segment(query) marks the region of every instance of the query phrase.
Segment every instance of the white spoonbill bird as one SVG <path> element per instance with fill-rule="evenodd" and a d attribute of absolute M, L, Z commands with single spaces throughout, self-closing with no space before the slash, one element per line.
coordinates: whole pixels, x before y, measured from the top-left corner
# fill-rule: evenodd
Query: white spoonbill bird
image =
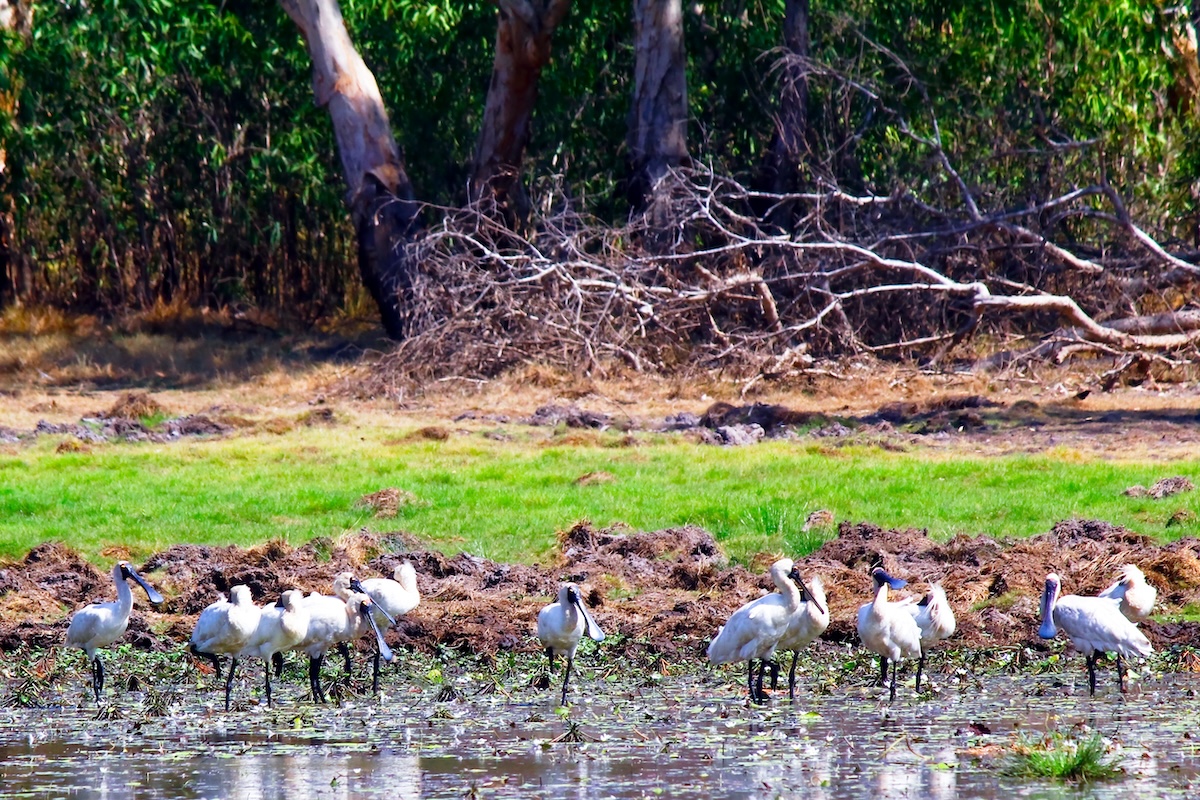
<path fill-rule="evenodd" d="M 375 634 L 377 646 L 385 661 L 392 662 L 393 655 L 374 620 L 372 599 L 362 593 L 351 593 L 345 600 L 312 592 L 302 601 L 309 615 L 308 629 L 304 639 L 292 648 L 308 655 L 310 686 L 314 702 L 328 702 L 320 681 L 320 669 L 327 651 L 335 647 L 345 653 L 349 664 L 349 653 L 348 644 L 363 635 L 369 627 Z"/>
<path fill-rule="evenodd" d="M 934 643 L 952 636 L 956 628 L 956 619 L 945 593 L 940 584 L 930 583 L 928 593 L 918 602 L 909 604 L 905 606 L 916 622 L 920 631 L 921 651 L 917 669 L 915 691 L 919 692 L 922 673 L 928 650 Z"/>
<path fill-rule="evenodd" d="M 306 636 L 309 624 L 309 615 L 304 603 L 303 591 L 292 589 L 283 592 L 278 602 L 268 605 L 261 609 L 258 621 L 255 629 L 237 656 L 241 658 L 260 658 L 264 661 L 265 689 L 267 704 L 270 708 L 272 701 L 271 679 L 272 661 L 274 655 L 296 647 Z M 228 687 L 227 683 L 227 711 L 228 707 Z"/>
<path fill-rule="evenodd" d="M 773 662 L 775 652 L 791 621 L 803 603 L 800 587 L 792 576 L 794 565 L 792 559 L 784 558 L 773 563 L 769 569 L 769 574 L 778 591 L 749 602 L 737 609 L 719 630 L 707 649 L 707 656 L 712 664 L 722 664 L 746 661 L 748 665 L 748 688 L 751 702 L 762 704 L 767 701 L 762 686 L 766 662 Z M 754 679 L 753 661 L 761 661 L 757 684 Z"/>
<path fill-rule="evenodd" d="M 1123 566 L 1121 576 L 1119 580 L 1101 592 L 1098 596 L 1120 599 L 1120 608 L 1123 615 L 1130 621 L 1135 623 L 1147 619 L 1150 615 L 1157 597 L 1157 591 L 1155 587 L 1147 583 L 1144 573 L 1136 565 L 1128 564 Z"/>
<path fill-rule="evenodd" d="M 133 579 L 144 589 L 151 604 L 158 605 L 164 601 L 162 595 L 144 580 L 127 561 L 120 561 L 113 567 L 112 574 L 117 592 L 117 601 L 91 604 L 79 610 L 73 615 L 66 634 L 66 646 L 80 648 L 86 653 L 92 668 L 92 680 L 95 699 L 99 702 L 104 682 L 104 671 L 98 650 L 111 644 L 123 635 L 127 629 L 133 602 L 132 592 L 125 579 Z"/>
<path fill-rule="evenodd" d="M 253 602 L 250 589 L 244 585 L 235 585 L 230 590 L 230 600 L 225 599 L 224 595 L 201 612 L 191 637 L 190 648 L 193 654 L 210 660 L 215 667 L 217 680 L 221 678 L 221 656 L 228 655 L 232 657 L 225 685 L 225 707 L 229 710 L 231 689 L 238 660 L 238 656 L 257 629 L 262 610 Z"/>
<path fill-rule="evenodd" d="M 823 584 L 819 576 L 813 576 L 811 580 L 804 582 L 799 573 L 798 566 L 793 565 L 788 577 L 799 586 L 802 602 L 790 619 L 787 629 L 778 642 L 776 649 L 783 652 L 792 651 L 793 657 L 789 672 L 789 697 L 794 700 L 795 671 L 798 652 L 820 636 L 828 627 L 830 620 Z M 776 689 L 778 668 L 777 663 L 772 669 L 772 690 Z"/>
<path fill-rule="evenodd" d="M 880 656 L 880 686 L 887 682 L 887 662 L 892 664 L 890 700 L 895 700 L 899 661 L 909 658 L 919 658 L 921 654 L 921 632 L 916 620 L 902 604 L 888 602 L 888 589 L 900 589 L 907 585 L 906 581 L 890 576 L 883 568 L 875 568 L 871 574 L 876 587 L 875 600 L 860 607 L 858 613 L 857 630 L 860 638 L 867 649 Z"/>
<path fill-rule="evenodd" d="M 356 579 L 351 582 L 351 587 L 355 591 L 369 595 L 374 602 L 374 613 L 376 625 L 382 628 L 394 626 L 397 619 L 415 609 L 420 601 L 420 595 L 415 568 L 409 561 L 396 566 L 393 572 L 394 579 L 384 578 L 370 578 L 360 581 Z M 378 693 L 378 687 L 381 653 L 376 649 L 373 664 L 373 674 L 372 691 Z"/>
<path fill-rule="evenodd" d="M 1099 653 L 1116 652 L 1120 690 L 1125 692 L 1123 657 L 1149 656 L 1153 650 L 1149 641 L 1121 612 L 1120 600 L 1114 597 L 1090 597 L 1074 595 L 1060 596 L 1061 580 L 1056 573 L 1047 574 L 1041 605 L 1042 622 L 1038 635 L 1046 639 L 1054 638 L 1059 627 L 1067 634 L 1075 648 L 1085 655 L 1088 670 L 1090 694 L 1094 695 L 1096 682 L 1095 665 Z"/>
<path fill-rule="evenodd" d="M 566 583 L 558 590 L 557 601 L 541 609 L 537 618 L 537 635 L 548 656 L 551 672 L 554 668 L 556 655 L 563 655 L 566 659 L 561 703 L 566 706 L 569 680 L 576 651 L 584 633 L 597 642 L 603 641 L 605 635 L 586 608 L 579 587 L 573 583 Z"/>

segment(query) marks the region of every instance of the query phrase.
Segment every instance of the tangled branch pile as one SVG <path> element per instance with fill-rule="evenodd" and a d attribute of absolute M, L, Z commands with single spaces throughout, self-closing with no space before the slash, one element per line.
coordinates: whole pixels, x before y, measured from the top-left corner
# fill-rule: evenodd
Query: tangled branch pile
<path fill-rule="evenodd" d="M 1200 310 L 1181 310 L 1139 315 L 1137 309 L 1171 293 L 1184 297 L 1197 279 L 1196 253 L 1171 254 L 1131 220 L 1117 193 L 1107 186 L 1091 186 L 1018 210 L 983 213 L 961 182 L 958 208 L 936 208 L 906 190 L 887 196 L 856 196 L 837 190 L 781 195 L 750 191 L 733 179 L 696 169 L 670 175 L 654 217 L 669 213 L 670 226 L 650 225 L 650 213 L 617 230 L 592 223 L 560 201 L 527 238 L 510 230 L 476 208 L 442 210 L 442 223 L 411 247 L 417 272 L 405 303 L 412 336 L 385 360 L 377 380 L 425 379 L 446 374 L 485 378 L 528 360 L 591 372 L 617 360 L 638 371 L 721 370 L 740 376 L 777 376 L 803 369 L 814 357 L 866 351 L 941 358 L 982 330 L 1041 335 L 1043 340 L 1027 355 L 1060 358 L 1083 352 L 1151 358 L 1193 350 L 1200 333 Z M 1065 241 L 1065 220 L 1087 219 L 1096 245 Z M 789 232 L 768 224 L 781 208 L 800 222 Z"/>

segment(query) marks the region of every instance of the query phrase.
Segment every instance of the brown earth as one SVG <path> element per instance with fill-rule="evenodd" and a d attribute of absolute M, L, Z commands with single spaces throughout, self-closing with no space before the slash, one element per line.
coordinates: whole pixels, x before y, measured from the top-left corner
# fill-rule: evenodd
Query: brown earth
<path fill-rule="evenodd" d="M 401 559 L 414 563 L 423 600 L 388 636 L 394 644 L 429 652 L 445 646 L 490 657 L 502 650 L 537 651 L 533 631 L 536 614 L 566 579 L 582 584 L 598 621 L 607 632 L 623 634 L 617 645 L 626 656 L 643 661 L 701 658 L 711 636 L 734 609 L 769 589 L 767 577 L 727 563 L 710 534 L 694 526 L 643 533 L 594 528 L 585 522 L 560 535 L 557 560 L 549 565 L 502 564 L 463 553 L 451 556 L 424 549 L 409 534 L 362 531 L 336 541 L 318 538 L 297 549 L 277 540 L 252 549 L 179 545 L 150 557 L 140 569 L 168 598 L 161 609 L 149 612 L 143 600 L 136 605 L 128 637 L 138 648 L 169 649 L 185 643 L 198 613 L 232 585 L 245 583 L 260 602 L 273 600 L 286 588 L 327 591 L 336 573 L 349 568 L 364 576 L 390 573 Z M 1094 594 L 1114 579 L 1122 563 L 1137 563 L 1159 590 L 1160 611 L 1169 613 L 1200 602 L 1200 540 L 1188 538 L 1163 546 L 1128 530 L 1095 520 L 1066 520 L 1045 534 L 1012 542 L 963 535 L 939 544 L 919 530 L 885 530 L 868 523 L 841 523 L 837 537 L 802 561 L 804 574 L 823 577 L 833 620 L 824 637 L 834 642 L 853 642 L 856 608 L 871 596 L 870 568 L 879 564 L 923 592 L 925 580 L 941 582 L 958 617 L 958 631 L 950 644 L 974 648 L 1047 647 L 1037 636 L 1038 597 L 1047 572 L 1058 571 L 1068 593 Z M 0 569 L 0 651 L 60 644 L 70 610 L 112 596 L 109 578 L 62 544 L 48 543 Z M 1148 621 L 1141 626 L 1157 647 L 1200 643 L 1200 624 Z"/>

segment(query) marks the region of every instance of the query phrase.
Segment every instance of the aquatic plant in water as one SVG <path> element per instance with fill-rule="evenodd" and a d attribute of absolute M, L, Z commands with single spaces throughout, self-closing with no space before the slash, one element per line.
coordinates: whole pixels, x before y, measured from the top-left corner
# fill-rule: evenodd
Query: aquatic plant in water
<path fill-rule="evenodd" d="M 1005 768 L 1006 773 L 1019 777 L 1046 778 L 1064 781 L 1083 782 L 1112 779 L 1125 773 L 1109 754 L 1103 738 L 1097 731 L 1083 737 L 1054 732 L 1032 740 L 1024 738 L 1014 746 L 1014 751 Z"/>

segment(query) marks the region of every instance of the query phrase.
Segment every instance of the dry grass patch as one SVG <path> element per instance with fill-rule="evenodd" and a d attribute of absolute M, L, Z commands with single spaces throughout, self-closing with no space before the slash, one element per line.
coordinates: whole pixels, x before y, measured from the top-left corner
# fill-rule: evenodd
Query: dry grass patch
<path fill-rule="evenodd" d="M 108 410 L 96 416 L 114 419 L 116 418 L 135 419 L 165 415 L 169 413 L 163 406 L 146 392 L 126 392 L 121 394 L 117 400 Z"/>
<path fill-rule="evenodd" d="M 395 517 L 401 508 L 427 506 L 427 502 L 422 500 L 412 493 L 398 488 L 390 487 L 361 497 L 355 504 L 355 508 L 363 508 L 372 510 L 375 517 L 380 518 L 388 518 Z"/>

